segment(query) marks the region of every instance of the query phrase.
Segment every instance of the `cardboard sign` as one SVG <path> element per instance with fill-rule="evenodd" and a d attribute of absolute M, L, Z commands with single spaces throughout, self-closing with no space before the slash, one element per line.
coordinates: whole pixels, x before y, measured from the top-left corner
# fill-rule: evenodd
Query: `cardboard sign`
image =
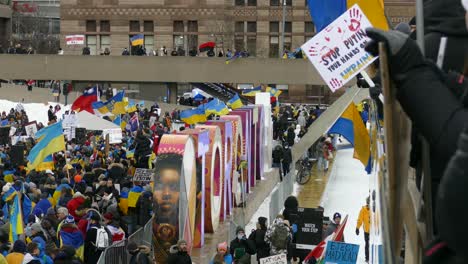
<path fill-rule="evenodd" d="M 276 255 L 265 258 L 260 259 L 260 264 L 287 264 L 287 258 L 286 254 L 279 254 L 281 255 Z"/>
<path fill-rule="evenodd" d="M 36 133 L 37 133 L 37 128 L 36 123 L 35 121 L 25 126 L 26 134 L 29 138 L 30 137 L 34 138 Z"/>
<path fill-rule="evenodd" d="M 326 83 L 333 92 L 342 87 L 360 72 L 372 63 L 376 58 L 371 55 L 364 50 L 366 44 L 369 40 L 366 34 L 365 29 L 373 26 L 372 25 L 357 4 L 355 4 L 326 28 L 320 32 L 307 42 L 301 47 Z"/>
<path fill-rule="evenodd" d="M 297 215 L 293 215 L 291 222 L 297 225 L 297 232 L 295 235 L 296 240 L 296 244 L 301 245 L 315 245 L 319 244 L 322 240 L 323 224 L 323 211 L 313 208 L 298 208 Z"/>
<path fill-rule="evenodd" d="M 85 36 L 83 35 L 69 35 L 65 37 L 66 41 L 66 45 L 84 45 L 85 40 Z"/>
<path fill-rule="evenodd" d="M 337 242 L 333 241 L 329 241 L 327 244 L 325 256 L 325 264 L 329 263 L 330 264 L 353 264 L 357 263 L 357 259 L 359 251 L 359 245 Z"/>
<path fill-rule="evenodd" d="M 150 169 L 136 168 L 135 173 L 133 177 L 133 181 L 138 181 L 144 183 L 148 183 L 153 181 L 154 174 L 154 170 Z"/>
<path fill-rule="evenodd" d="M 77 127 L 79 126 L 79 122 L 77 116 L 74 114 L 67 114 L 69 115 L 64 115 L 62 123 L 62 127 L 64 128 Z"/>

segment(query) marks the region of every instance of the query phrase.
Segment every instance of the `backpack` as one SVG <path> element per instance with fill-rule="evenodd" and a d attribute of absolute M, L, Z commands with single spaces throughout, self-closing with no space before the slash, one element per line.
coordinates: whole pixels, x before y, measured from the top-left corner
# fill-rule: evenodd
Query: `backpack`
<path fill-rule="evenodd" d="M 289 238 L 289 229 L 287 226 L 283 225 L 277 225 L 274 229 L 271 238 L 271 243 L 274 248 L 279 249 L 287 249 L 288 242 Z"/>
<path fill-rule="evenodd" d="M 94 244 L 93 245 L 99 250 L 103 250 L 109 246 L 110 244 L 109 240 L 109 236 L 105 229 L 102 227 L 94 227 L 92 228 L 96 229 L 96 240 Z"/>

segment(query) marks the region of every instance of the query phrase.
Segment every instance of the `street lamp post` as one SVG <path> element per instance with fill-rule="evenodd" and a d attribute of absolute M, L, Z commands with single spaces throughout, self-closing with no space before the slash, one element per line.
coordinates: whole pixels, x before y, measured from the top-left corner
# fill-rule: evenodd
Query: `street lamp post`
<path fill-rule="evenodd" d="M 286 0 L 282 0 L 282 29 L 281 44 L 282 42 L 281 50 L 279 54 L 280 58 L 282 58 L 282 54 L 284 53 L 285 47 L 285 32 L 286 14 Z"/>

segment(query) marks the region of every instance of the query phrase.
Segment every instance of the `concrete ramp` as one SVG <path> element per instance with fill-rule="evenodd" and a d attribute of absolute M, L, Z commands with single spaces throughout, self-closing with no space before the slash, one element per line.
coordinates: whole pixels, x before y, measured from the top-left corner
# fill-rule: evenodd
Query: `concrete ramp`
<path fill-rule="evenodd" d="M 325 133 L 326 133 L 341 115 L 349 104 L 352 102 L 358 103 L 365 99 L 369 96 L 369 89 L 361 89 L 354 86 L 347 91 L 337 100 L 324 112 L 320 116 L 309 128 L 307 133 L 301 138 L 301 140 L 292 147 L 292 151 L 293 163 L 297 162 L 306 151 Z"/>

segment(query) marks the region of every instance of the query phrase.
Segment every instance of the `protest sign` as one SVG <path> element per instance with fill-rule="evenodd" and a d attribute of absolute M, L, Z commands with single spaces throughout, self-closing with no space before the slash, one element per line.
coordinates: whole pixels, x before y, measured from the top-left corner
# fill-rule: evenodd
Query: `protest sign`
<path fill-rule="evenodd" d="M 279 254 L 281 255 L 276 255 L 260 259 L 260 264 L 287 264 L 287 259 L 286 254 Z"/>
<path fill-rule="evenodd" d="M 66 45 L 84 45 L 85 37 L 84 35 L 68 35 L 65 37 L 66 41 Z"/>
<path fill-rule="evenodd" d="M 365 46 L 369 40 L 365 32 L 366 28 L 373 27 L 357 4 L 349 9 L 326 28 L 320 32 L 307 42 L 301 47 L 309 59 L 328 86 L 334 92 L 345 85 L 349 81 L 373 62 L 376 58 L 371 55 L 364 50 Z"/>
<path fill-rule="evenodd" d="M 329 263 L 338 264 L 353 264 L 357 263 L 357 259 L 359 251 L 359 245 L 337 242 L 333 241 L 329 241 L 327 244 L 325 256 L 325 264 Z"/>
<path fill-rule="evenodd" d="M 319 244 L 322 240 L 323 216 L 323 211 L 313 208 L 301 208 L 301 207 L 297 209 L 297 215 L 294 214 L 293 218 L 292 223 L 297 225 L 297 231 L 295 235 L 296 240 L 296 244 L 301 245 L 315 245 Z"/>
<path fill-rule="evenodd" d="M 136 168 L 135 173 L 133 177 L 133 181 L 138 181 L 144 183 L 148 183 L 153 181 L 154 171 L 155 170 L 150 169 Z"/>
<path fill-rule="evenodd" d="M 37 133 L 38 130 L 37 129 L 36 121 L 32 121 L 34 122 L 29 123 L 26 125 L 25 126 L 26 134 L 29 138 L 30 137 L 34 138 L 36 133 Z"/>
<path fill-rule="evenodd" d="M 68 114 L 63 116 L 62 126 L 63 128 L 78 127 L 79 125 L 78 116 L 77 118 L 76 114 Z"/>

